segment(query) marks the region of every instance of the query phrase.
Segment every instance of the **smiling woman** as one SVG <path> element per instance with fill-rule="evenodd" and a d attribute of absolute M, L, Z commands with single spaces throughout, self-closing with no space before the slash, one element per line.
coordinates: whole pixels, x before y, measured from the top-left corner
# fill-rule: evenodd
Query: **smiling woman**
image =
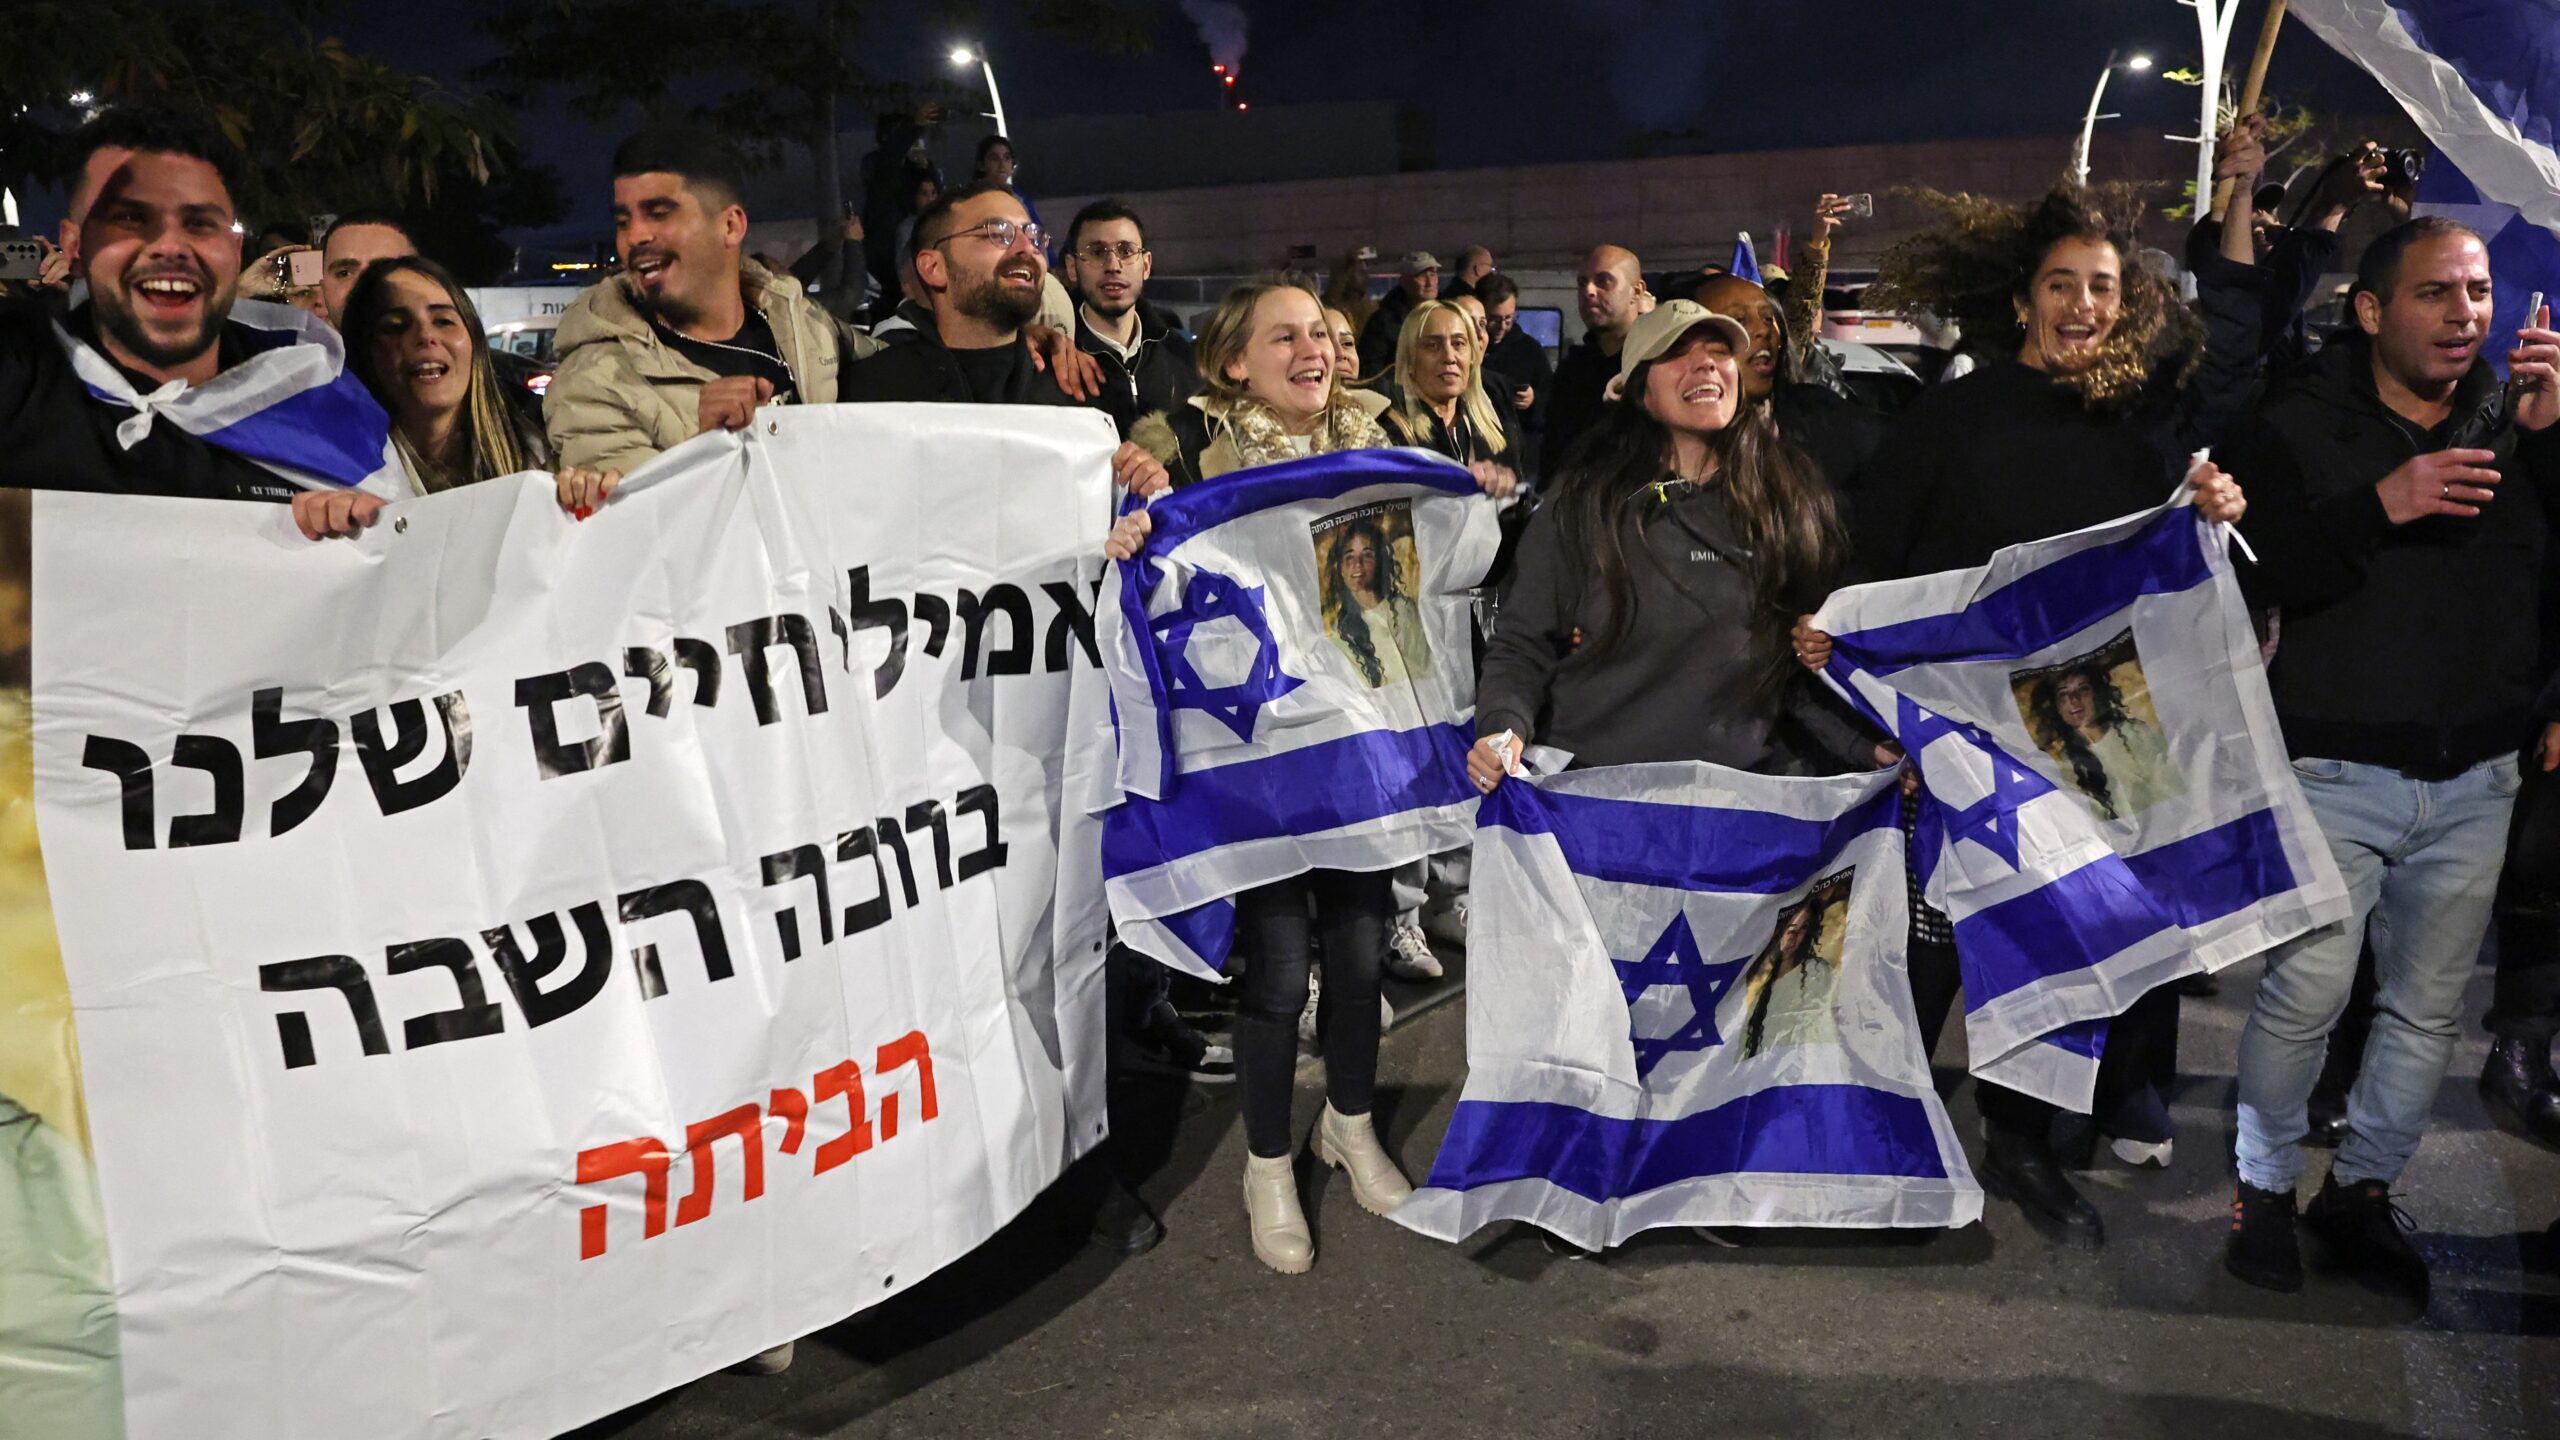
<path fill-rule="evenodd" d="M 432 492 L 549 465 L 550 453 L 539 431 L 516 424 L 488 355 L 482 324 L 463 287 L 439 265 L 416 255 L 381 260 L 367 268 L 348 300 L 344 319 L 350 366 L 390 415 L 397 447 L 421 489 Z"/>

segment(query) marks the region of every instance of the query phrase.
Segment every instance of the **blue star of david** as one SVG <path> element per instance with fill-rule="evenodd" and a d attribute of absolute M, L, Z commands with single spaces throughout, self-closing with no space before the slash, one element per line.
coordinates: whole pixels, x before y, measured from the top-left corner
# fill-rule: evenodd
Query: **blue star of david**
<path fill-rule="evenodd" d="M 1931 797 L 1942 812 L 1946 833 L 1955 839 L 1972 841 L 2014 868 L 2019 864 L 2018 813 L 2027 802 L 2054 789 L 2044 777 L 2019 763 L 1980 726 L 1943 717 L 1901 695 L 1897 727 L 1906 752 L 1917 757 L 1934 741 L 1951 733 L 1964 739 L 1986 755 L 1992 772 L 1992 793 L 1959 810 Z"/>
<path fill-rule="evenodd" d="M 1644 991 L 1657 986 L 1680 986 L 1687 991 L 1694 1011 L 1689 1021 L 1666 1037 L 1630 1036 L 1640 1081 L 1670 1053 L 1702 1051 L 1725 1043 L 1714 1022 L 1715 1010 L 1750 960 L 1704 963 L 1685 914 L 1678 912 L 1640 961 L 1611 960 L 1631 1010 Z"/>
<path fill-rule="evenodd" d="M 1242 741 L 1251 741 L 1261 707 L 1289 693 L 1305 681 L 1280 670 L 1278 645 L 1263 607 L 1264 587 L 1243 587 L 1230 577 L 1207 571 L 1195 571 L 1187 582 L 1180 606 L 1151 620 L 1166 686 L 1165 702 L 1170 708 L 1200 710 L 1221 722 Z M 1214 687 L 1203 680 L 1187 653 L 1192 632 L 1200 625 L 1222 619 L 1235 619 L 1257 642 L 1257 652 L 1242 681 Z"/>

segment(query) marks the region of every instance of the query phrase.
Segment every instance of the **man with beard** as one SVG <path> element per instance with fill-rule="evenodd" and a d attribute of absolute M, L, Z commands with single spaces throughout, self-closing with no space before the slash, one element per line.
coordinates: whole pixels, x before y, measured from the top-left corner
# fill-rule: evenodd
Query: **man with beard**
<path fill-rule="evenodd" d="M 87 127 L 80 139 L 64 245 L 90 298 L 56 322 L 46 308 L 27 308 L 0 321 L 0 486 L 293 502 L 308 531 L 320 510 L 378 509 L 382 496 L 354 492 L 359 482 L 397 499 L 408 487 L 388 458 L 388 419 L 359 383 L 336 362 L 313 374 L 296 347 L 330 342 L 320 322 L 252 303 L 234 315 L 242 261 L 228 179 L 212 145 L 164 117 L 121 109 Z"/>
<path fill-rule="evenodd" d="M 1140 416 L 1170 411 L 1200 388 L 1189 341 L 1143 302 L 1143 289 L 1153 266 L 1139 217 L 1122 202 L 1108 198 L 1089 205 L 1075 217 L 1064 240 L 1077 298 L 1077 346 L 1100 363 L 1105 377 L 1101 404 L 1112 416 L 1124 440 Z"/>
<path fill-rule="evenodd" d="M 797 282 L 744 257 L 748 218 L 740 198 L 737 163 L 724 146 L 694 131 L 644 131 L 626 141 L 612 158 L 613 220 L 622 273 L 583 292 L 562 317 L 557 333 L 560 364 L 545 397 L 546 428 L 560 466 L 625 473 L 703 430 L 743 427 L 756 407 L 769 402 L 826 403 L 836 400 L 839 366 L 879 348 L 806 298 Z"/>
<path fill-rule="evenodd" d="M 1043 367 L 1032 337 L 1049 278 L 1044 250 L 1046 239 L 1019 199 L 1003 186 L 989 183 L 946 192 L 918 217 L 907 261 L 934 319 L 913 341 L 886 349 L 846 369 L 842 390 L 844 400 L 1103 406 L 1098 386 L 1070 394 L 1054 371 Z M 1069 351 L 1090 368 L 1095 363 L 1071 347 Z M 1163 469 L 1148 458 L 1159 486 Z M 1124 445 L 1123 456 L 1142 453 Z"/>
<path fill-rule="evenodd" d="M 2492 912 L 2525 763 L 2544 770 L 2559 754 L 2518 755 L 2535 730 L 2542 585 L 2551 527 L 2560 516 L 2560 338 L 2540 311 L 2514 337 L 2503 385 L 2488 359 L 2493 294 L 2488 250 L 2473 230 L 2433 216 L 2404 223 L 2371 242 L 2351 291 L 2354 329 L 2281 377 L 2221 451 L 2260 497 L 2247 532 L 2262 559 L 2241 573 L 2250 600 L 2283 607 L 2283 635 L 2267 677 L 2295 773 L 2349 889 L 2351 915 L 2271 949 L 2239 1047 L 2236 1199 L 2225 1264 L 2244 1281 L 2285 1291 L 2304 1283 L 2295 1226 L 2309 1098 L 2369 933 L 2379 990 L 2334 1165 L 2298 1218 L 2347 1269 L 2423 1298 L 2429 1275 L 2393 1191 L 2419 1144 L 2459 1032 L 2466 992 Z M 2501 931 L 2499 999 L 2512 1007 L 2524 989 L 2550 987 L 2548 940 L 2524 927 Z M 2548 1088 L 2551 1075 L 2546 1029 L 2532 1052 L 2511 1054 L 2510 1091 Z"/>
<path fill-rule="evenodd" d="M 1605 244 L 1588 253 L 1578 272 L 1577 299 L 1586 334 L 1568 350 L 1556 370 L 1539 466 L 1541 475 L 1557 477 L 1574 443 L 1600 419 L 1605 403 L 1604 387 L 1619 372 L 1618 356 L 1628 329 L 1645 308 L 1645 288 L 1638 256 L 1622 247 Z"/>
<path fill-rule="evenodd" d="M 1727 273 L 1699 282 L 1692 297 L 1709 310 L 1740 320 L 1749 336 L 1749 353 L 1739 359 L 1739 378 L 1746 402 L 1767 404 L 1783 435 L 1813 458 L 1836 492 L 1842 492 L 1882 438 L 1884 418 L 1824 386 L 1798 381 L 1792 373 L 1797 351 L 1777 304 L 1760 284 Z"/>

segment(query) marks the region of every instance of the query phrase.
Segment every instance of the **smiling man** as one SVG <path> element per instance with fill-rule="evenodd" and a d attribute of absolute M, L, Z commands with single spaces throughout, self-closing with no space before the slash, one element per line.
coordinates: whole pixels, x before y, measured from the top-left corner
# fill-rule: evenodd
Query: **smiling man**
<path fill-rule="evenodd" d="M 2350 892 L 2352 914 L 2268 952 L 2238 1060 L 2237 1197 L 2225 1263 L 2244 1281 L 2286 1291 L 2303 1284 L 2294 1226 L 2308 1099 L 2370 928 L 2378 988 L 2373 1025 L 2333 1168 L 2300 1217 L 2348 1267 L 2423 1294 L 2428 1274 L 2391 1194 L 2426 1128 L 2497 891 L 2524 764 L 2543 772 L 2560 753 L 2549 730 L 2538 754 L 2517 752 L 2535 731 L 2544 563 L 2560 492 L 2560 344 L 2541 314 L 2515 335 L 2491 334 L 2492 286 L 2487 250 L 2475 232 L 2445 218 L 2411 220 L 2377 238 L 2363 256 L 2351 294 L 2355 331 L 2274 382 L 2252 421 L 2223 444 L 2222 459 L 2255 496 L 2246 531 L 2263 561 L 2243 574 L 2252 601 L 2283 607 L 2283 633 L 2268 678 L 2294 769 Z M 2511 1056 L 2520 1088 L 2549 1087 L 2548 1031 L 2537 1054 Z M 2504 351 L 2511 379 L 2503 386 L 2483 351 Z M 2511 980 L 2501 946 L 2501 998 Z"/>
<path fill-rule="evenodd" d="M 395 465 L 386 470 L 388 418 L 344 368 L 333 338 L 317 321 L 253 301 L 235 313 L 242 258 L 228 181 L 216 146 L 165 117 L 121 108 L 92 123 L 79 137 L 67 245 L 89 298 L 57 322 L 40 307 L 0 320 L 0 486 L 277 501 L 349 503 L 358 484 L 395 497 L 408 491 Z M 303 365 L 305 343 L 328 351 L 328 365 Z"/>
<path fill-rule="evenodd" d="M 545 396 L 546 427 L 560 465 L 627 473 L 656 454 L 708 429 L 738 429 L 766 402 L 827 403 L 836 400 L 840 365 L 879 349 L 878 342 L 845 326 L 806 297 L 797 282 L 744 257 L 748 216 L 739 195 L 739 164 L 723 145 L 695 131 L 642 131 L 618 148 L 612 165 L 612 213 L 622 273 L 581 293 L 558 326 L 559 369 Z"/>

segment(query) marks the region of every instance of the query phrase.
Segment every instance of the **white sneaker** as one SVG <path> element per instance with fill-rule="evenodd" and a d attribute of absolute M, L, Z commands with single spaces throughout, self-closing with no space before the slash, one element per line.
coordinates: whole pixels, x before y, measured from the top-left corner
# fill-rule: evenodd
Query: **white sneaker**
<path fill-rule="evenodd" d="M 2138 1167 L 2153 1165 L 2168 1168 L 2172 1161 L 2174 1141 L 2144 1142 L 2122 1138 L 2112 1138 L 2109 1147 L 2119 1160 L 2128 1165 Z"/>
<path fill-rule="evenodd" d="M 1439 907 L 1426 907 L 1423 928 L 1427 935 L 1463 950 L 1466 943 L 1470 904 L 1469 896 L 1461 892 Z"/>
<path fill-rule="evenodd" d="M 1396 1012 L 1390 1000 L 1382 993 L 1380 997 L 1380 1030 L 1382 1035 L 1390 1029 L 1396 1020 Z"/>
<path fill-rule="evenodd" d="M 1444 970 L 1421 926 L 1408 918 L 1400 918 L 1391 925 L 1384 965 L 1389 976 L 1408 981 L 1432 980 L 1442 978 Z"/>

